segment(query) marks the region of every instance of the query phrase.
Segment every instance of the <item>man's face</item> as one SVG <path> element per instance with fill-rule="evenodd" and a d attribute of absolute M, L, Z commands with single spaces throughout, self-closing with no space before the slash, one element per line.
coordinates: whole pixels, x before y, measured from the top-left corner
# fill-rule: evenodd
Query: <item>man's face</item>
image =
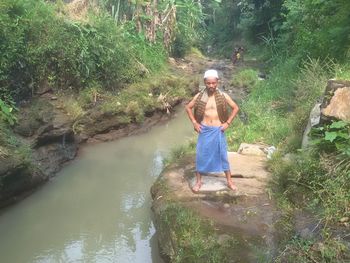
<path fill-rule="evenodd" d="M 204 82 L 206 87 L 210 92 L 214 92 L 216 89 L 218 85 L 218 79 L 214 77 L 209 77 L 204 80 Z"/>

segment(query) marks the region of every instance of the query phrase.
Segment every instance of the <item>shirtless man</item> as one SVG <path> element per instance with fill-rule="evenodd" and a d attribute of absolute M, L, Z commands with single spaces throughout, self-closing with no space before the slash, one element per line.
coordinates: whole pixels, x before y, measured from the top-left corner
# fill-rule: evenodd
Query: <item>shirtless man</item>
<path fill-rule="evenodd" d="M 229 126 L 239 111 L 238 105 L 225 93 L 218 90 L 218 86 L 219 78 L 216 70 L 207 70 L 204 75 L 204 81 L 206 89 L 198 93 L 194 97 L 186 106 L 186 111 L 193 124 L 194 130 L 199 134 L 198 138 L 196 156 L 196 183 L 192 189 L 194 192 L 198 192 L 202 185 L 201 177 L 201 173 L 224 172 L 226 176 L 228 187 L 233 190 L 237 189 L 231 178 L 231 174 L 227 157 L 227 145 L 224 132 Z M 228 116 L 227 106 L 229 106 L 232 110 Z"/>

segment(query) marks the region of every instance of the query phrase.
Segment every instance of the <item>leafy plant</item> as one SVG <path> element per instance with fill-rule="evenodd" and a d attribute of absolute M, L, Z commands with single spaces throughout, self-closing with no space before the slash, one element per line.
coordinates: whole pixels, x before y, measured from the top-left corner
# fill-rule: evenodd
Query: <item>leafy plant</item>
<path fill-rule="evenodd" d="M 324 151 L 328 152 L 337 151 L 349 157 L 350 157 L 350 123 L 343 121 L 335 121 L 320 127 L 314 128 L 311 131 L 312 144 Z"/>
<path fill-rule="evenodd" d="M 17 119 L 15 115 L 14 116 L 14 111 L 15 111 L 18 109 L 12 105 L 9 105 L 6 103 L 1 99 L 0 100 L 0 119 L 7 122 L 11 125 L 13 125 L 16 123 Z"/>

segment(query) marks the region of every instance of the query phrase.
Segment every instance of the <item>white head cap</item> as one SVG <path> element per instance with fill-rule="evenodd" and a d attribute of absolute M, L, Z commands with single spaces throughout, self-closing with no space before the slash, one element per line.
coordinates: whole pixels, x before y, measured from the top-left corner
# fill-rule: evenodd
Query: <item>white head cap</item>
<path fill-rule="evenodd" d="M 218 72 L 215 70 L 211 69 L 206 71 L 205 71 L 204 75 L 204 79 L 208 78 L 209 77 L 214 77 L 218 79 L 219 79 Z"/>

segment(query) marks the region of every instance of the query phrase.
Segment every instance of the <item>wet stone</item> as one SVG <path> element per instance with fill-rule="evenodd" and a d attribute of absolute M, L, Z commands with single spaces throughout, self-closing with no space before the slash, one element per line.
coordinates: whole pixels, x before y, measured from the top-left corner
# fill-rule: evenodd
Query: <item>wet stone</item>
<path fill-rule="evenodd" d="M 199 191 L 199 193 L 212 192 L 217 192 L 221 191 L 228 190 L 227 185 L 226 178 L 221 178 L 214 175 L 203 175 L 202 178 L 202 185 Z M 191 181 L 191 187 L 193 187 L 194 186 L 196 182 L 195 178 L 194 177 Z"/>

